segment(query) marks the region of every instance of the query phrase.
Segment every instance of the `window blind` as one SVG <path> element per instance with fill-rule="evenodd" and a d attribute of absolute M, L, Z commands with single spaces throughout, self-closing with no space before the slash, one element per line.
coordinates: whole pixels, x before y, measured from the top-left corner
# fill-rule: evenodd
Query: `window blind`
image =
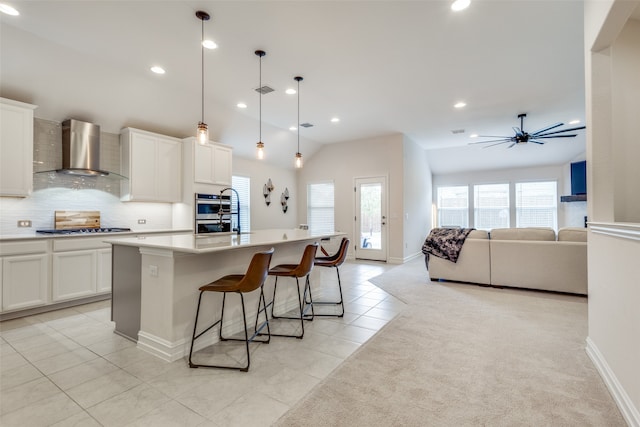
<path fill-rule="evenodd" d="M 232 176 L 232 186 L 238 193 L 240 201 L 240 225 L 242 233 L 250 231 L 250 178 L 242 176 Z M 237 206 L 237 198 L 235 192 L 232 192 L 232 209 L 235 210 L 235 206 Z M 237 218 L 234 216 L 232 219 L 232 228 L 236 227 Z"/>
<path fill-rule="evenodd" d="M 312 183 L 307 185 L 307 222 L 310 230 L 314 233 L 334 232 L 334 186 L 333 182 L 325 182 L 323 183 Z"/>
<path fill-rule="evenodd" d="M 448 187 L 437 187 L 437 221 L 438 227 L 448 227 L 455 226 L 467 228 L 469 224 L 469 195 L 468 186 L 452 186 Z"/>
<path fill-rule="evenodd" d="M 553 181 L 547 182 L 530 182 L 516 183 L 515 187 L 516 207 L 516 227 L 550 227 L 557 230 L 557 182 Z"/>
<path fill-rule="evenodd" d="M 489 230 L 496 228 L 506 228 L 510 227 L 510 216 L 509 183 L 502 184 L 492 184 L 474 185 L 474 224 L 476 229 Z"/>

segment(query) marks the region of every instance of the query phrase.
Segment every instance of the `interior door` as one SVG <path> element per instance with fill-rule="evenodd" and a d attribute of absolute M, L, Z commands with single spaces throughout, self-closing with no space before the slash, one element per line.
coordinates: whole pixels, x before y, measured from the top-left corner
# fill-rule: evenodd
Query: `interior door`
<path fill-rule="evenodd" d="M 386 177 L 382 177 L 360 178 L 356 178 L 355 183 L 356 209 L 355 221 L 356 251 L 356 259 L 362 259 L 382 261 L 387 261 L 387 192 Z"/>

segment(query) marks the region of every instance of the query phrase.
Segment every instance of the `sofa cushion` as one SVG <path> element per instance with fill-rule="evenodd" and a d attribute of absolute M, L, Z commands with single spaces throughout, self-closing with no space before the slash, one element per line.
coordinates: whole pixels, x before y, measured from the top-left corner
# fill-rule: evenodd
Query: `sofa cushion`
<path fill-rule="evenodd" d="M 490 240 L 512 240 L 545 241 L 555 241 L 556 239 L 555 231 L 550 228 L 537 228 L 532 227 L 528 228 L 506 228 L 492 229 L 490 232 Z"/>
<path fill-rule="evenodd" d="M 587 242 L 587 228 L 569 227 L 559 229 L 558 234 L 558 241 Z"/>
<path fill-rule="evenodd" d="M 485 230 L 479 230 L 475 229 L 471 231 L 467 237 L 467 239 L 488 239 L 489 237 L 488 232 Z"/>

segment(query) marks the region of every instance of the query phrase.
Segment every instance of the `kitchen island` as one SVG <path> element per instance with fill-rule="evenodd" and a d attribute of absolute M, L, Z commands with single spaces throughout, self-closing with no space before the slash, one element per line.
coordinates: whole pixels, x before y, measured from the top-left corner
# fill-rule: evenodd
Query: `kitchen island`
<path fill-rule="evenodd" d="M 308 230 L 290 229 L 260 230 L 239 235 L 227 233 L 199 236 L 191 234 L 127 237 L 105 239 L 113 248 L 112 275 L 112 319 L 115 323 L 115 332 L 137 342 L 138 347 L 166 361 L 175 361 L 188 354 L 199 292 L 198 288 L 225 275 L 245 272 L 254 253 L 274 248 L 271 265 L 299 262 L 306 245 L 343 235 L 339 232 L 325 233 L 314 233 Z M 243 327 L 241 307 L 237 296 L 229 295 L 225 310 L 225 334 L 240 332 Z M 278 287 L 279 299 L 287 306 L 276 307 L 276 311 L 297 307 L 297 293 L 294 286 Z M 201 312 L 212 319 L 219 315 L 222 298 L 209 295 L 203 299 Z M 246 296 L 247 314 L 249 325 L 256 314 L 259 293 L 255 292 Z M 217 342 L 217 334 L 213 329 L 207 337 L 202 336 L 200 348 Z M 265 293 L 269 299 L 274 286 L 270 276 L 265 284 Z M 281 290 L 288 294 L 281 299 Z"/>

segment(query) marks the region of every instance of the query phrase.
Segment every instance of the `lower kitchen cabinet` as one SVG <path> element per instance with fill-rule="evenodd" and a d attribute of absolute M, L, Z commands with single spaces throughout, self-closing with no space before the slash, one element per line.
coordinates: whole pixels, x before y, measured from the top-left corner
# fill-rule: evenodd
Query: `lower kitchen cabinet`
<path fill-rule="evenodd" d="M 111 287 L 111 246 L 103 242 L 101 238 L 78 238 L 76 239 L 61 239 L 53 241 L 52 266 L 52 302 L 56 302 L 95 295 L 95 294 L 109 292 Z"/>
<path fill-rule="evenodd" d="M 95 250 L 89 250 L 87 251 L 77 251 L 58 253 L 54 253 L 52 257 L 53 276 L 52 277 L 52 302 L 58 302 L 68 299 L 81 297 L 96 294 L 97 272 L 97 255 Z"/>
<path fill-rule="evenodd" d="M 111 292 L 112 284 L 112 251 L 111 247 L 106 249 L 101 249 L 96 251 L 97 257 L 97 263 L 98 267 L 97 276 L 97 293 Z"/>
<path fill-rule="evenodd" d="M 48 303 L 48 254 L 28 254 L 26 255 L 19 255 L 2 257 L 2 311 L 21 309 L 44 305 Z"/>

